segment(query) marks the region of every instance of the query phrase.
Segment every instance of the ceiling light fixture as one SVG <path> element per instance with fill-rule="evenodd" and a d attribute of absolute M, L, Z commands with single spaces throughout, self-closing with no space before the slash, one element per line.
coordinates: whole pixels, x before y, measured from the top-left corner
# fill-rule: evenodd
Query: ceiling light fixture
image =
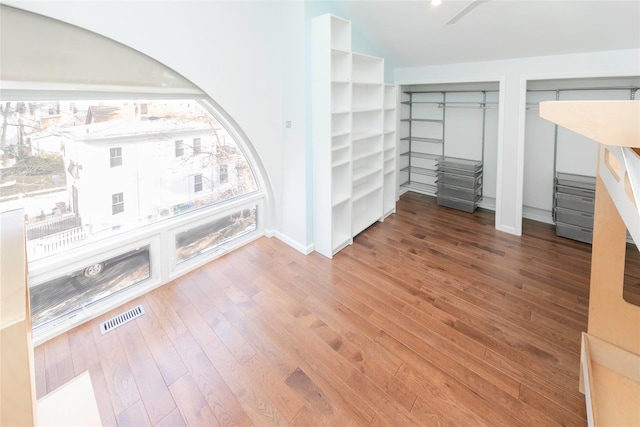
<path fill-rule="evenodd" d="M 431 6 L 439 6 L 442 2 L 442 0 L 431 0 Z"/>

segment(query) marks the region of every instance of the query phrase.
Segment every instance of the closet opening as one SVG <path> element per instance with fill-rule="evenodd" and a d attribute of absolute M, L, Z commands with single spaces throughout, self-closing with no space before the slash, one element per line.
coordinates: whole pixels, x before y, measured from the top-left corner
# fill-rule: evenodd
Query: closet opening
<path fill-rule="evenodd" d="M 525 129 L 525 154 L 523 178 L 523 217 L 553 225 L 557 235 L 588 244 L 592 243 L 593 216 L 598 153 L 598 145 L 595 141 L 568 130 L 539 117 L 539 103 L 543 101 L 616 100 L 635 100 L 640 96 L 640 75 L 627 77 L 612 77 L 528 80 L 527 86 Z"/>
<path fill-rule="evenodd" d="M 424 84 L 401 85 L 399 109 L 398 172 L 399 194 L 412 191 L 437 198 L 438 205 L 473 213 L 477 207 L 495 210 L 497 168 L 499 82 Z"/>

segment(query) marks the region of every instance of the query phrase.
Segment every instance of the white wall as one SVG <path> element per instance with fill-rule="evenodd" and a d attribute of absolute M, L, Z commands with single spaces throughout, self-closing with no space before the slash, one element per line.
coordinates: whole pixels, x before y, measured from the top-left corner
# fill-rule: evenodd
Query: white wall
<path fill-rule="evenodd" d="M 640 49 L 576 54 L 482 62 L 411 68 L 400 68 L 395 70 L 396 83 L 402 84 L 500 81 L 499 129 L 497 161 L 498 169 L 496 191 L 496 228 L 517 235 L 521 234 L 522 226 L 524 159 L 526 89 L 528 80 L 560 78 L 573 78 L 640 75 Z"/>
<path fill-rule="evenodd" d="M 39 2 L 4 1 L 6 4 L 52 17 L 98 33 L 120 42 L 154 58 L 187 78 L 209 95 L 229 114 L 248 137 L 265 169 L 274 197 L 265 228 L 301 251 L 310 245 L 307 234 L 307 203 L 306 180 L 304 39 L 304 3 L 259 1 L 173 2 L 146 1 L 142 2 L 45 1 Z M 285 129 L 285 120 L 292 120 L 292 128 Z"/>

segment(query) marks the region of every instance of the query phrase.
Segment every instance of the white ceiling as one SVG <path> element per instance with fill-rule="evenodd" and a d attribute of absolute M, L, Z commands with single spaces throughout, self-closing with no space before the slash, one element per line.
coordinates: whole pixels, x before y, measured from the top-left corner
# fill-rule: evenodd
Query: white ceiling
<path fill-rule="evenodd" d="M 640 0 L 601 0 L 597 1 L 577 0 L 493 0 L 479 4 L 454 25 L 444 25 L 468 4 L 471 0 L 444 0 L 440 6 L 433 7 L 428 0 L 399 1 L 395 0 L 377 1 L 333 1 L 343 13 L 343 17 L 352 21 L 353 30 L 359 33 L 395 68 L 470 62 L 597 51 L 640 48 Z"/>

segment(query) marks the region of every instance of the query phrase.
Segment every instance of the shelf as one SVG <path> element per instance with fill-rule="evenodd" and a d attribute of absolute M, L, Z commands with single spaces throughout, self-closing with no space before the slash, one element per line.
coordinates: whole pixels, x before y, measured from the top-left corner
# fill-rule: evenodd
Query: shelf
<path fill-rule="evenodd" d="M 366 55 L 353 53 L 352 56 L 352 81 L 355 83 L 373 83 L 382 84 L 384 80 L 384 60 L 380 58 Z"/>
<path fill-rule="evenodd" d="M 393 159 L 387 160 L 384 162 L 383 173 L 385 175 L 391 172 L 394 172 L 396 169 L 395 159 L 391 158 Z"/>
<path fill-rule="evenodd" d="M 354 164 L 370 157 L 377 156 L 381 155 L 382 151 L 382 150 L 370 147 L 366 147 L 368 148 L 360 150 L 355 150 L 352 155 L 352 160 Z"/>
<path fill-rule="evenodd" d="M 435 170 L 424 168 L 412 166 L 410 167 L 405 167 L 401 169 L 399 169 L 403 172 L 407 172 L 411 174 L 416 174 L 425 176 L 436 177 L 437 175 L 437 171 Z"/>
<path fill-rule="evenodd" d="M 378 183 L 371 179 L 366 180 L 361 178 L 360 180 L 354 180 L 354 186 L 352 192 L 352 203 L 354 203 L 358 200 L 377 190 L 381 189 L 381 185 L 382 181 L 381 178 Z M 382 172 L 379 170 L 373 173 L 369 174 L 370 175 Z M 369 175 L 364 175 L 366 177 Z M 381 174 L 380 178 L 383 176 Z"/>
<path fill-rule="evenodd" d="M 351 126 L 350 113 L 344 114 L 332 114 L 330 124 L 332 137 L 347 135 L 347 136 L 351 133 L 350 124 Z"/>
<path fill-rule="evenodd" d="M 347 149 L 350 147 L 350 141 L 348 137 L 349 135 L 348 133 L 346 134 L 332 136 L 332 152 L 335 152 L 340 150 Z"/>
<path fill-rule="evenodd" d="M 348 82 L 331 82 L 331 108 L 333 113 L 340 112 L 347 112 L 350 110 L 351 102 L 351 95 Z"/>
<path fill-rule="evenodd" d="M 352 82 L 353 86 L 361 86 L 366 87 L 370 86 L 377 87 L 382 87 L 381 83 L 372 81 L 368 82 L 359 81 L 356 81 Z"/>
<path fill-rule="evenodd" d="M 384 150 L 384 161 L 392 160 L 395 159 L 394 151 L 394 147 L 391 147 Z"/>
<path fill-rule="evenodd" d="M 334 54 L 351 54 L 351 52 L 352 51 L 348 50 L 337 48 L 332 47 L 331 49 L 331 53 Z"/>
<path fill-rule="evenodd" d="M 415 141 L 420 142 L 435 143 L 439 144 L 443 142 L 443 140 L 441 139 L 435 138 L 415 137 L 403 137 L 405 138 L 401 138 L 401 140 L 406 141 Z"/>
<path fill-rule="evenodd" d="M 341 50 L 337 50 L 333 49 L 331 52 L 331 78 L 333 82 L 340 82 L 349 83 L 350 79 L 350 70 L 351 62 L 350 53 Z"/>
<path fill-rule="evenodd" d="M 370 132 L 359 132 L 355 133 L 351 136 L 353 141 L 357 141 L 383 135 L 379 132 L 372 131 Z"/>
<path fill-rule="evenodd" d="M 348 137 L 350 133 L 349 131 L 341 131 L 343 132 L 338 132 L 331 135 L 332 138 L 334 138 L 346 136 Z"/>
<path fill-rule="evenodd" d="M 334 16 L 323 16 L 322 18 L 326 18 L 330 20 L 330 27 L 329 32 L 331 49 L 348 52 L 351 47 L 351 22 Z"/>
<path fill-rule="evenodd" d="M 406 188 L 410 190 L 426 194 L 435 196 L 437 193 L 437 186 L 435 185 L 421 183 L 411 182 L 406 182 L 402 184 L 401 183 L 401 187 Z"/>
<path fill-rule="evenodd" d="M 344 159 L 334 160 L 332 163 L 332 168 L 340 167 L 341 166 L 347 164 L 349 164 L 350 161 L 349 158 Z"/>
<path fill-rule="evenodd" d="M 353 176 L 353 182 L 357 182 L 366 178 L 371 177 L 371 176 L 379 173 L 383 171 L 381 167 L 376 169 L 364 168 L 360 168 L 363 170 L 359 171 L 355 171 L 354 169 Z"/>
<path fill-rule="evenodd" d="M 401 153 L 400 156 L 409 156 L 419 158 L 432 160 L 439 161 L 442 157 L 442 155 L 425 153 L 415 152 L 404 152 L 406 153 Z"/>
<path fill-rule="evenodd" d="M 596 337 L 583 332 L 582 337 L 581 366 L 587 409 L 587 414 L 589 425 L 640 426 L 640 371 L 640 356 L 622 349 Z"/>
<path fill-rule="evenodd" d="M 408 118 L 406 119 L 401 119 L 402 122 L 426 122 L 441 123 L 444 121 L 441 119 L 433 119 L 413 118 Z"/>
<path fill-rule="evenodd" d="M 333 242 L 332 251 L 332 255 L 338 252 L 342 249 L 347 246 L 351 243 L 351 235 L 341 232 L 333 230 L 332 235 L 332 244 Z"/>
<path fill-rule="evenodd" d="M 418 104 L 435 104 L 439 105 L 444 103 L 443 102 L 435 101 L 404 101 L 400 103 L 403 104 L 407 105 Z"/>
<path fill-rule="evenodd" d="M 336 207 L 344 203 L 348 202 L 350 198 L 350 194 L 334 194 L 334 198 L 332 201 L 332 207 Z"/>
<path fill-rule="evenodd" d="M 351 109 L 352 113 L 362 113 L 377 112 L 381 112 L 383 111 L 382 108 L 378 107 L 365 107 L 355 108 L 355 107 Z"/>

